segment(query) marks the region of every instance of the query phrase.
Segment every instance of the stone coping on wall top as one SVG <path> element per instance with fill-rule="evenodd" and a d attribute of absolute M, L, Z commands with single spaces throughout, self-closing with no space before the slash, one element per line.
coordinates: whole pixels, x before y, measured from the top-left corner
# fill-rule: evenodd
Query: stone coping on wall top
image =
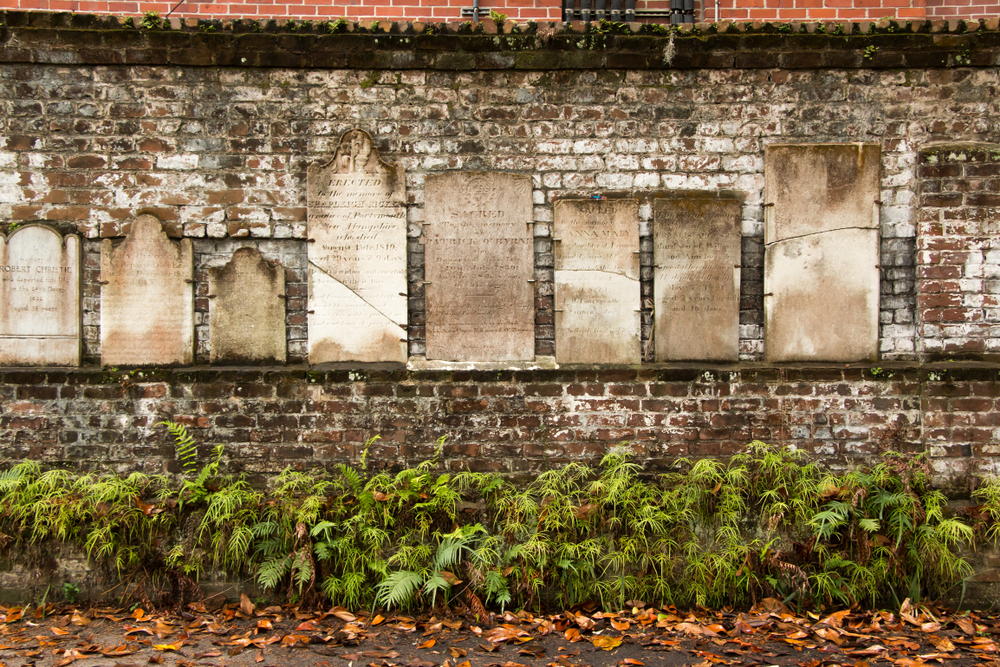
<path fill-rule="evenodd" d="M 920 381 L 936 383 L 981 382 L 1000 384 L 1000 364 L 976 362 L 932 363 L 887 362 L 882 363 L 773 365 L 760 363 L 724 365 L 707 363 L 669 364 L 638 367 L 587 367 L 520 370 L 415 370 L 386 364 L 334 369 L 318 369 L 304 366 L 246 367 L 201 366 L 180 368 L 104 369 L 92 368 L 7 368 L 0 370 L 0 385 L 118 385 L 124 388 L 138 384 L 164 383 L 171 384 L 237 383 L 242 384 L 282 385 L 296 381 L 310 384 L 375 383 L 438 383 L 627 382 L 766 383 L 855 381 L 908 382 Z"/>
<path fill-rule="evenodd" d="M 1000 17 L 977 20 L 927 21 L 890 20 L 817 23 L 722 22 L 681 25 L 674 28 L 659 24 L 621 23 L 526 23 L 482 21 L 478 24 L 340 20 L 328 21 L 136 18 L 110 15 L 8 11 L 0 13 L 0 62 L 100 65 L 154 65 L 319 68 L 474 70 L 609 69 L 796 68 L 991 67 L 1000 63 Z"/>

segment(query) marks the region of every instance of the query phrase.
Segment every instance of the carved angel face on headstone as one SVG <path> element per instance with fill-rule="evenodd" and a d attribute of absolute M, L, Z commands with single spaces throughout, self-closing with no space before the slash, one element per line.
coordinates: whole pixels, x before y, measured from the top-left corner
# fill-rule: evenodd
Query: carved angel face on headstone
<path fill-rule="evenodd" d="M 372 154 L 372 144 L 369 138 L 364 134 L 360 132 L 355 132 L 351 138 L 352 171 L 356 173 L 368 171 L 367 166 Z"/>
<path fill-rule="evenodd" d="M 372 173 L 377 170 L 377 165 L 370 165 L 373 156 L 374 148 L 372 141 L 365 132 L 358 130 L 353 130 L 345 134 L 338 147 L 336 157 L 337 173 Z"/>

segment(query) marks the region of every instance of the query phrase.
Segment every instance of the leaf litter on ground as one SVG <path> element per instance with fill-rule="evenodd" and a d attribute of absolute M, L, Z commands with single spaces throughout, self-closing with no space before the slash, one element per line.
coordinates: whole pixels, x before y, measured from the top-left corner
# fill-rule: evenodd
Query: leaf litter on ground
<path fill-rule="evenodd" d="M 449 645 L 473 637 L 475 653 L 483 657 L 509 645 L 522 658 L 545 660 L 546 649 L 537 641 L 548 638 L 612 655 L 626 643 L 641 651 L 680 651 L 686 654 L 685 664 L 706 667 L 716 665 L 826 667 L 873 667 L 890 662 L 895 667 L 954 664 L 1000 667 L 996 637 L 1000 632 L 1000 619 L 976 611 L 959 613 L 905 601 L 897 612 L 844 609 L 829 612 L 796 614 L 778 600 L 767 598 L 746 612 L 727 609 L 682 611 L 671 606 L 657 607 L 633 600 L 623 611 L 596 610 L 596 605 L 579 606 L 556 613 L 507 612 L 484 619 L 469 619 L 440 611 L 417 616 L 383 610 L 378 614 L 336 607 L 322 612 L 276 605 L 260 609 L 244 595 L 237 604 L 222 604 L 210 610 L 202 603 L 192 603 L 179 612 L 108 607 L 40 607 L 0 606 L 0 660 L 9 657 L 33 658 L 48 653 L 54 657 L 53 667 L 63 667 L 79 660 L 122 657 L 147 652 L 152 663 L 160 663 L 164 654 L 175 654 L 174 661 L 206 660 L 253 649 L 253 662 L 264 663 L 270 650 L 304 650 L 379 667 L 461 667 L 470 650 Z M 575 667 L 581 652 L 561 650 L 548 666 Z M 645 664 L 640 659 L 627 657 L 611 659 L 618 666 Z M 93 642 L 94 630 L 115 640 L 102 644 Z M 512 667 L 521 663 L 502 659 L 496 665 Z"/>

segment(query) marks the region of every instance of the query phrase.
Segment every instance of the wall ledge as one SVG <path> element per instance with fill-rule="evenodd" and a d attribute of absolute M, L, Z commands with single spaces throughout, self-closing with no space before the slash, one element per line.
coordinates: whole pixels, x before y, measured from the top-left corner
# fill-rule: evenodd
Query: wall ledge
<path fill-rule="evenodd" d="M 478 70 L 635 69 L 866 69 L 988 67 L 1000 65 L 1000 19 L 933 21 L 881 20 L 877 21 L 813 23 L 720 22 L 681 25 L 676 31 L 662 24 L 620 23 L 484 22 L 440 23 L 379 21 L 321 21 L 226 19 L 135 19 L 123 16 L 44 12 L 0 11 L 0 62 L 94 65 L 121 65 L 396 70 L 421 69 L 449 71 Z"/>

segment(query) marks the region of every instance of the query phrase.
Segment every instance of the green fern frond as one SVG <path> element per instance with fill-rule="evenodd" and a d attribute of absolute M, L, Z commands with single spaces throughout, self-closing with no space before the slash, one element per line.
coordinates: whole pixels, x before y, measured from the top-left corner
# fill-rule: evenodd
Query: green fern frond
<path fill-rule="evenodd" d="M 869 533 L 876 533 L 880 528 L 880 524 L 878 520 L 871 518 L 866 517 L 862 518 L 858 521 L 859 528 L 860 527 L 865 531 Z"/>
<path fill-rule="evenodd" d="M 314 576 L 314 567 L 307 550 L 303 550 L 295 555 L 291 568 L 293 575 L 293 582 L 301 593 L 306 584 L 310 582 Z"/>
<path fill-rule="evenodd" d="M 285 555 L 269 559 L 261 564 L 258 570 L 257 581 L 260 586 L 266 590 L 272 590 L 277 587 L 285 575 L 291 571 L 294 554 L 285 554 Z"/>
<path fill-rule="evenodd" d="M 156 424 L 156 426 L 166 426 L 169 432 L 174 439 L 176 456 L 182 467 L 185 474 L 189 474 L 193 472 L 197 469 L 197 447 L 192 436 L 188 432 L 184 425 L 169 420 L 165 420 Z"/>
<path fill-rule="evenodd" d="M 238 524 L 233 527 L 232 532 L 229 537 L 227 547 L 227 558 L 232 562 L 238 562 L 244 560 L 250 551 L 253 539 L 253 532 L 251 528 L 244 524 Z"/>
<path fill-rule="evenodd" d="M 424 594 L 429 593 L 431 598 L 431 607 L 435 606 L 436 602 L 437 593 L 446 593 L 451 589 L 451 584 L 439 572 L 435 572 L 424 582 L 423 589 Z"/>
<path fill-rule="evenodd" d="M 364 488 L 364 483 L 360 474 L 352 468 L 342 463 L 337 465 L 337 468 L 341 475 L 347 482 L 351 492 L 357 494 Z"/>
<path fill-rule="evenodd" d="M 399 570 L 389 574 L 384 580 L 377 585 L 377 600 L 379 604 L 388 608 L 405 606 L 411 603 L 424 581 L 424 577 L 415 571 Z"/>

